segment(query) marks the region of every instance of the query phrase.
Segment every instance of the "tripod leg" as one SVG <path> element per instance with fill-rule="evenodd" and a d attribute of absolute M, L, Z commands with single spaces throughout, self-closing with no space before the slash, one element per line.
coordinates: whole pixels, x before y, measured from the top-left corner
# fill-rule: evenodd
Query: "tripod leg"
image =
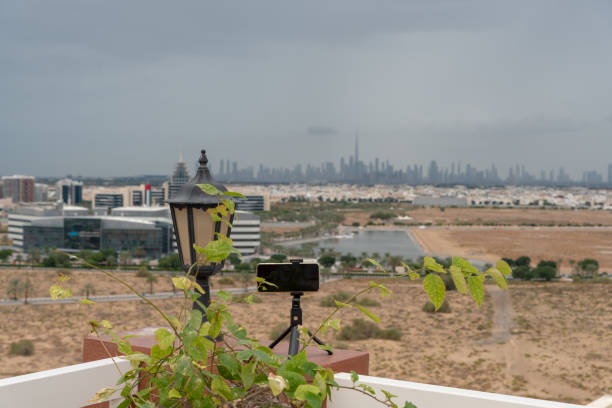
<path fill-rule="evenodd" d="M 317 344 L 324 346 L 326 346 L 319 338 L 313 335 L 310 331 L 311 330 L 307 330 L 308 333 Z M 327 355 L 331 355 L 334 353 L 330 350 L 324 350 L 329 354 Z"/>
<path fill-rule="evenodd" d="M 291 330 L 291 326 L 289 326 L 279 337 L 272 342 L 269 346 L 270 349 L 274 348 L 274 347 L 288 335 Z"/>
<path fill-rule="evenodd" d="M 299 347 L 299 337 L 298 326 L 293 324 L 290 328 L 291 332 L 289 346 L 289 350 L 288 352 L 289 356 L 294 356 L 298 353 Z"/>

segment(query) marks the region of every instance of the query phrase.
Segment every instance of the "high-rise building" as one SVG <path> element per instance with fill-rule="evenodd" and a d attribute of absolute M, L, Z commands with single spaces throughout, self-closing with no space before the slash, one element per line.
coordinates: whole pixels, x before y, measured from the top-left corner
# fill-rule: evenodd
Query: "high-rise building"
<path fill-rule="evenodd" d="M 83 202 L 83 183 L 79 181 L 75 181 L 67 178 L 60 180 L 56 183 L 56 189 L 57 201 L 60 202 L 71 205 L 77 205 Z"/>
<path fill-rule="evenodd" d="M 608 167 L 608 177 L 607 182 L 608 180 L 608 185 L 612 186 L 612 164 L 609 164 Z"/>
<path fill-rule="evenodd" d="M 185 162 L 180 158 L 176 165 L 173 173 L 170 177 L 169 184 L 169 199 L 173 198 L 183 185 L 187 183 L 191 177 L 188 170 Z"/>
<path fill-rule="evenodd" d="M 46 184 L 36 183 L 34 185 L 34 200 L 32 201 L 39 202 L 46 202 L 48 199 L 48 187 Z"/>
<path fill-rule="evenodd" d="M 12 176 L 2 176 L 3 188 L 3 196 L 6 198 L 12 198 L 12 202 L 30 202 L 34 201 L 34 183 L 35 185 L 34 177 L 19 175 Z"/>

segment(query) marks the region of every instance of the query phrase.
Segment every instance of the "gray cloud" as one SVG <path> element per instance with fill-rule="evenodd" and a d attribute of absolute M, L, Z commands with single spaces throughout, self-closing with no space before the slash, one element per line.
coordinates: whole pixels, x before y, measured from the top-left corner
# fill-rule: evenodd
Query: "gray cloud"
<path fill-rule="evenodd" d="M 309 135 L 316 136 L 330 136 L 338 134 L 338 130 L 336 128 L 328 126 L 317 125 L 315 126 L 310 126 L 307 128 L 307 132 Z"/>
<path fill-rule="evenodd" d="M 214 163 L 221 158 L 236 160 L 243 166 L 259 164 L 292 166 L 297 162 L 335 161 L 353 150 L 354 133 L 336 129 L 360 129 L 360 155 L 365 161 L 378 157 L 402 166 L 435 158 L 442 163 L 458 160 L 488 167 L 493 157 L 501 167 L 520 162 L 535 169 L 564 165 L 574 173 L 587 168 L 605 168 L 612 145 L 609 123 L 600 119 L 608 117 L 612 103 L 611 4 L 602 2 L 542 1 L 501 2 L 482 0 L 413 2 L 349 0 L 291 3 L 283 1 L 189 1 L 178 4 L 159 1 L 105 2 L 11 0 L 0 3 L 0 133 L 4 145 L 0 152 L 0 174 L 19 173 L 62 175 L 68 173 L 110 175 L 170 172 L 180 151 L 187 158 L 206 146 Z M 324 150 L 312 137 L 327 136 Z"/>

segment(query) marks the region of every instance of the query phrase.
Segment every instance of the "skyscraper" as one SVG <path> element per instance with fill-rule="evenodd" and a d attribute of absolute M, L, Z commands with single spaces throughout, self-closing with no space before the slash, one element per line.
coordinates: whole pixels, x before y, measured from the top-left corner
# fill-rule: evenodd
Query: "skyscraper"
<path fill-rule="evenodd" d="M 67 178 L 61 180 L 56 183 L 56 198 L 58 202 L 62 202 L 66 204 L 73 205 L 80 204 L 83 200 L 83 183 L 79 181 L 75 181 Z"/>
<path fill-rule="evenodd" d="M 34 177 L 18 175 L 2 177 L 3 187 L 3 196 L 7 198 L 11 197 L 13 202 L 30 202 L 34 200 Z"/>
<path fill-rule="evenodd" d="M 170 177 L 169 184 L 169 199 L 173 198 L 182 186 L 188 182 L 191 176 L 190 175 L 186 165 L 181 156 L 176 164 L 175 169 L 173 173 Z"/>

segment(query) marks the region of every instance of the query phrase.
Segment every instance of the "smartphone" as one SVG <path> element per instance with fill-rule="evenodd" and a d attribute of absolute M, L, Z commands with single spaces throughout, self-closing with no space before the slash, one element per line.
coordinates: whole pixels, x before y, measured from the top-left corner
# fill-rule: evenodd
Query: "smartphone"
<path fill-rule="evenodd" d="M 316 263 L 261 263 L 257 265 L 256 272 L 258 278 L 262 278 L 273 285 L 258 285 L 258 292 L 282 292 L 315 291 L 319 291 L 319 265 Z"/>

